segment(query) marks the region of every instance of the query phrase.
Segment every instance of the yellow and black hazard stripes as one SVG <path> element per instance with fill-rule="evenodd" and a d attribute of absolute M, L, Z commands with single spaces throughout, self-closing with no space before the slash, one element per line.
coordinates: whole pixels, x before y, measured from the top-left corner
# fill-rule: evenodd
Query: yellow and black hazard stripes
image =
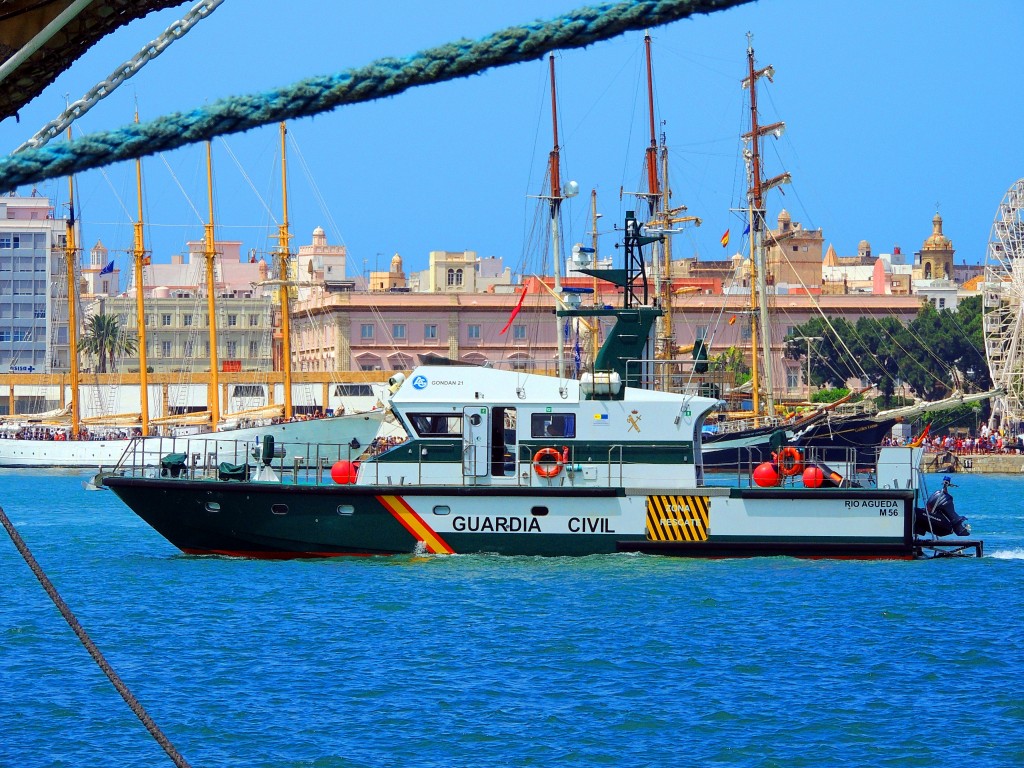
<path fill-rule="evenodd" d="M 403 497 L 391 495 L 381 495 L 376 498 L 413 536 L 418 541 L 423 542 L 428 552 L 434 554 L 453 554 L 454 550 L 427 524 L 417 512 L 410 507 Z"/>
<path fill-rule="evenodd" d="M 706 496 L 647 496 L 646 536 L 649 541 L 706 541 L 708 537 L 710 499 Z"/>

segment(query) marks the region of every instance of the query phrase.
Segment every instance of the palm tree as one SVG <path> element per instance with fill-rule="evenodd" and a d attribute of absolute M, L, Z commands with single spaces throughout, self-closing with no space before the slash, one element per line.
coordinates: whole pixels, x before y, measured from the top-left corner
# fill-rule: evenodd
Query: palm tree
<path fill-rule="evenodd" d="M 106 373 L 108 360 L 110 371 L 114 371 L 116 367 L 115 361 L 118 356 L 135 354 L 137 350 L 137 339 L 125 333 L 116 317 L 103 314 L 89 316 L 81 342 L 81 350 L 98 358 L 98 373 Z"/>

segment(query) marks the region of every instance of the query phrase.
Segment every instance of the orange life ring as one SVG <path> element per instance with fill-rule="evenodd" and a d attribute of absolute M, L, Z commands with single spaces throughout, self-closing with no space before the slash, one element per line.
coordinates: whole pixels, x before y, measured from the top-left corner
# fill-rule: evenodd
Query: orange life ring
<path fill-rule="evenodd" d="M 554 448 L 550 447 L 546 447 L 538 450 L 533 457 L 533 469 L 540 477 L 547 478 L 552 478 L 558 475 L 563 466 L 563 460 L 561 452 Z M 553 463 L 541 463 L 546 459 L 553 460 Z"/>
<path fill-rule="evenodd" d="M 780 473 L 784 476 L 794 476 L 803 472 L 803 458 L 800 452 L 796 447 L 788 446 L 781 449 L 778 456 L 778 464 Z"/>

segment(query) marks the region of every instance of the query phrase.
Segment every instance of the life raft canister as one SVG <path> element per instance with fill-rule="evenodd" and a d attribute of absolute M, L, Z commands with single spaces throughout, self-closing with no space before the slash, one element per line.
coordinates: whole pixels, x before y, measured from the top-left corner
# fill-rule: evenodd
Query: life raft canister
<path fill-rule="evenodd" d="M 555 448 L 551 447 L 546 447 L 538 450 L 533 457 L 533 469 L 540 477 L 547 478 L 552 478 L 558 475 L 563 467 L 563 460 L 562 453 Z"/>
<path fill-rule="evenodd" d="M 784 476 L 794 476 L 802 473 L 804 469 L 803 458 L 800 452 L 796 447 L 788 446 L 781 449 L 778 455 L 778 465 L 780 473 Z"/>

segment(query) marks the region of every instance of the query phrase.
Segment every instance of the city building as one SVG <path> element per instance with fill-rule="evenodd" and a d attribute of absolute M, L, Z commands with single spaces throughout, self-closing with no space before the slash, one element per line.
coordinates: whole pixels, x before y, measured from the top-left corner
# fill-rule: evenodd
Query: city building
<path fill-rule="evenodd" d="M 429 268 L 417 274 L 414 280 L 409 283 L 412 290 L 436 293 L 472 293 L 492 291 L 498 286 L 507 286 L 512 284 L 511 270 L 503 265 L 503 260 L 499 257 L 491 257 L 479 258 L 476 252 L 467 250 L 461 252 L 429 251 Z"/>
<path fill-rule="evenodd" d="M 69 348 L 66 261 L 65 257 L 67 221 L 56 217 L 51 201 L 33 192 L 30 196 L 11 195 L 0 197 L 0 373 L 31 373 L 69 370 Z"/>
<path fill-rule="evenodd" d="M 517 284 L 499 257 L 478 258 L 476 251 L 430 251 L 430 269 L 407 275 L 400 254 L 393 255 L 388 271 L 373 271 L 366 281 L 346 276 L 347 249 L 328 244 L 322 227 L 314 229 L 311 243 L 298 247 L 290 326 L 293 370 L 311 374 L 408 370 L 422 362 L 440 359 L 554 373 L 558 334 L 563 335 L 570 374 L 589 361 L 604 330 L 598 322 L 561 325 L 554 317 L 553 278 L 529 276 Z M 937 215 L 916 264 L 907 264 L 898 246 L 889 254 L 874 254 L 868 241 L 861 241 L 856 256 L 840 257 L 830 244 L 824 256 L 822 230 L 806 230 L 783 210 L 767 241 L 772 369 L 777 395 L 794 395 L 804 391 L 799 361 L 784 358 L 782 341 L 794 328 L 821 314 L 855 322 L 861 316 L 895 317 L 909 323 L 925 299 L 939 308 L 954 308 L 961 292 L 953 280 L 953 249 Z M 68 370 L 67 302 L 50 285 L 63 286 L 65 227 L 45 197 L 0 197 L 0 374 Z M 220 370 L 266 373 L 283 369 L 279 289 L 272 267 L 237 241 L 218 241 L 215 274 Z M 205 288 L 205 243 L 196 241 L 169 262 L 147 264 L 143 270 L 148 367 L 156 373 L 201 373 L 209 371 L 209 319 Z M 685 350 L 699 338 L 707 340 L 712 356 L 734 347 L 750 357 L 749 258 L 737 254 L 721 261 L 673 260 L 671 281 L 673 342 Z M 78 288 L 86 314 L 115 315 L 127 333 L 137 337 L 134 270 L 113 258 L 104 243 L 96 242 L 79 268 Z M 594 291 L 577 295 L 584 304 L 621 306 L 623 289 L 568 270 L 562 285 Z M 138 370 L 138 355 L 117 362 L 119 372 Z"/>
<path fill-rule="evenodd" d="M 187 242 L 187 255 L 173 255 L 170 264 L 149 264 L 143 268 L 147 367 L 154 372 L 177 372 L 208 371 L 210 357 L 209 334 L 210 321 L 205 283 L 205 244 L 200 241 Z M 225 371 L 268 371 L 273 369 L 273 306 L 276 290 L 259 285 L 269 277 L 267 263 L 252 256 L 242 259 L 240 241 L 217 241 L 214 246 L 219 257 L 215 260 L 216 318 L 219 368 Z M 134 270 L 123 294 L 94 296 L 88 312 L 116 316 L 126 332 L 138 339 Z M 139 355 L 129 355 L 119 362 L 119 368 L 126 371 L 139 371 Z"/>
<path fill-rule="evenodd" d="M 790 214 L 783 209 L 778 216 L 777 228 L 769 231 L 765 240 L 766 244 L 767 284 L 775 289 L 771 292 L 783 294 L 798 293 L 820 294 L 822 279 L 822 257 L 823 237 L 821 229 L 805 230 L 799 222 L 792 222 Z"/>

